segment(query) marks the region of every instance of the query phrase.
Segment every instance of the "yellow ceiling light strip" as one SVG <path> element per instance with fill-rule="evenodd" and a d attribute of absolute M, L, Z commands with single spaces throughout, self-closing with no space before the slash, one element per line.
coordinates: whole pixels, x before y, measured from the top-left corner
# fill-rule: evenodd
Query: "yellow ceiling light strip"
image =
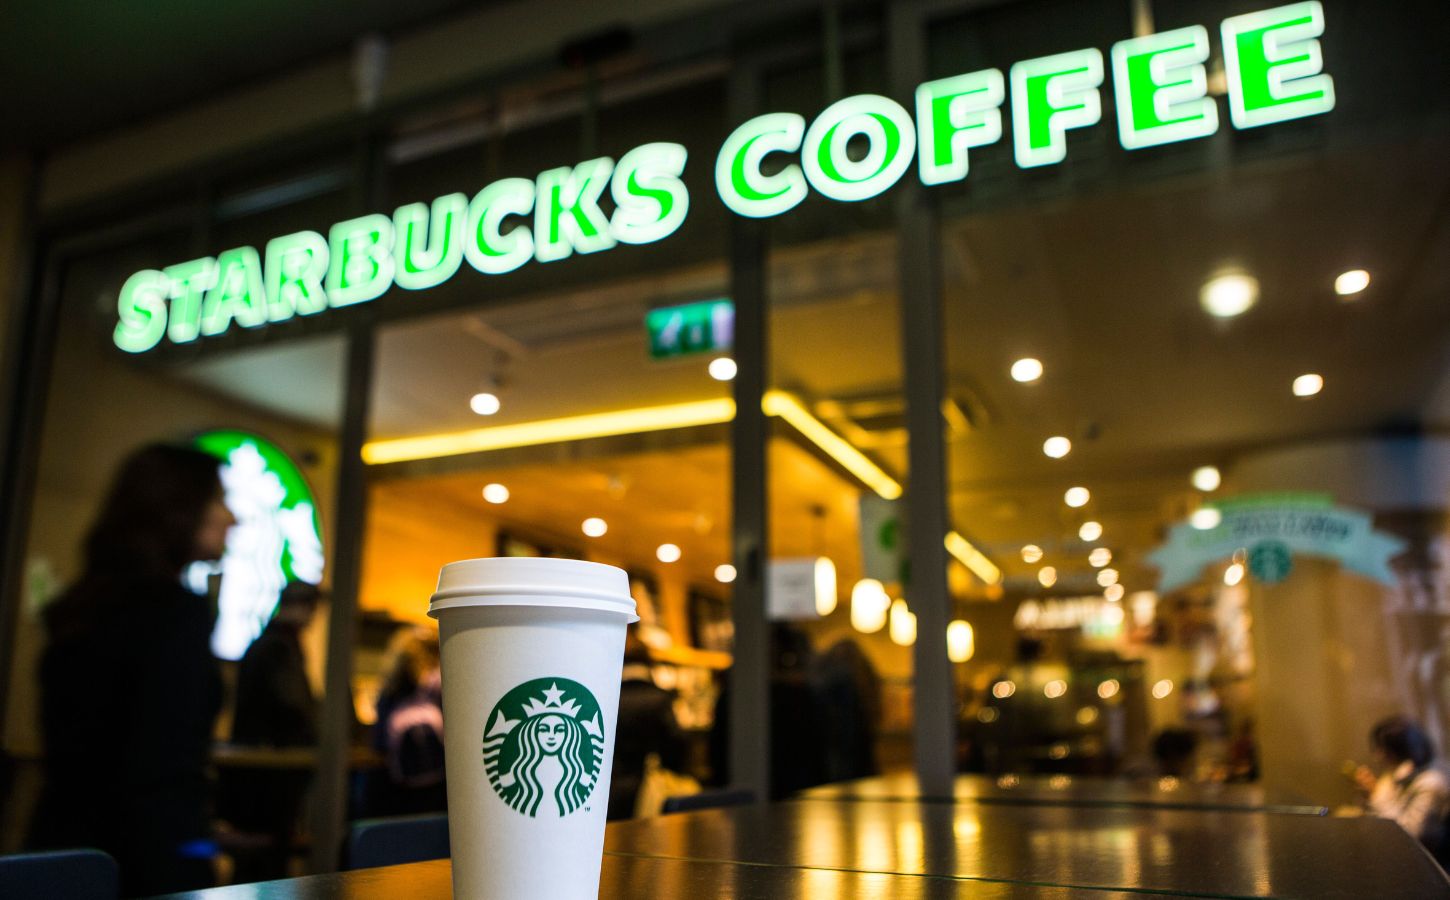
<path fill-rule="evenodd" d="M 731 398 L 632 409 L 489 427 L 451 433 L 374 441 L 365 444 L 362 450 L 364 462 L 373 465 L 611 436 L 724 423 L 733 420 L 735 407 Z"/>
<path fill-rule="evenodd" d="M 1002 572 L 990 559 L 955 530 L 946 535 L 944 543 L 949 553 L 960 562 L 971 572 L 988 585 L 999 584 L 1002 579 Z"/>
<path fill-rule="evenodd" d="M 830 457 L 885 499 L 892 500 L 899 498 L 904 492 L 900 484 L 854 446 L 831 430 L 805 408 L 795 396 L 781 390 L 768 390 L 762 398 L 763 411 L 768 415 L 780 417 Z"/>

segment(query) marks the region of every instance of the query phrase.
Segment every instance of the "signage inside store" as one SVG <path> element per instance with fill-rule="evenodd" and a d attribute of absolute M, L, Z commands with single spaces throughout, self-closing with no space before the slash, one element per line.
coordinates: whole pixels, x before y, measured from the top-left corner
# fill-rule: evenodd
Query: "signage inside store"
<path fill-rule="evenodd" d="M 393 287 L 417 291 L 443 284 L 467 264 L 482 275 L 502 275 L 531 262 L 543 264 L 628 244 L 654 243 L 674 233 L 684 223 L 692 200 L 682 179 L 689 154 L 682 144 L 650 142 L 614 159 L 603 157 L 541 172 L 535 179 L 504 178 L 469 197 L 461 192 L 337 223 L 328 232 L 302 231 L 273 239 L 260 250 L 247 246 L 130 276 L 119 291 L 114 344 L 126 352 L 143 353 L 166 341 L 183 345 L 239 327 L 254 328 L 373 300 Z M 1000 142 L 1007 117 L 1016 165 L 1029 169 L 1063 162 L 1068 153 L 1067 132 L 1100 124 L 1106 95 L 1115 110 L 1119 141 L 1128 151 L 1213 135 L 1220 129 L 1219 103 L 1209 94 L 1209 29 L 1197 25 L 1120 41 L 1109 50 L 1083 49 L 1017 62 L 1006 72 L 988 69 L 922 83 L 915 90 L 914 113 L 888 97 L 871 94 L 848 97 L 829 106 L 811 121 L 795 113 L 768 113 L 745 122 L 728 137 L 715 158 L 715 185 L 722 203 L 738 215 L 759 218 L 781 215 L 814 192 L 843 203 L 871 199 L 897 184 L 916 160 L 917 175 L 926 186 L 963 181 L 970 171 L 970 150 Z M 1219 26 L 1229 119 L 1235 129 L 1248 129 L 1329 112 L 1336 102 L 1332 78 L 1324 72 L 1319 37 L 1325 32 L 1322 5 L 1313 0 L 1227 18 Z"/>

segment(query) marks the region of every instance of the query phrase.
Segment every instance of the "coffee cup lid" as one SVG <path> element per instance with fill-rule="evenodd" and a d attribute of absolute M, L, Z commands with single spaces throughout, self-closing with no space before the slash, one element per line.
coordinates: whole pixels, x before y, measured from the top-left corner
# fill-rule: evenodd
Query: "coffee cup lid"
<path fill-rule="evenodd" d="M 635 602 L 630 594 L 628 577 L 624 570 L 610 565 L 569 559 L 513 557 L 462 560 L 444 565 L 440 573 L 437 590 L 430 600 L 429 615 L 435 617 L 443 609 L 477 606 L 534 606 L 585 609 L 624 614 L 631 622 L 638 621 Z"/>

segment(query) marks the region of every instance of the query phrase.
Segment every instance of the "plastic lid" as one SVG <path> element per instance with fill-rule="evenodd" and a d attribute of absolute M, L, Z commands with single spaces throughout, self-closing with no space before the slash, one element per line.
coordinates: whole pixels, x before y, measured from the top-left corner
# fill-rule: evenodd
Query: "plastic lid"
<path fill-rule="evenodd" d="M 622 569 L 604 564 L 569 559 L 505 557 L 464 560 L 447 564 L 441 569 L 437 590 L 430 601 L 429 616 L 436 616 L 440 610 L 468 606 L 537 606 L 588 609 L 622 614 L 637 622 L 636 605 L 630 594 L 628 576 Z"/>

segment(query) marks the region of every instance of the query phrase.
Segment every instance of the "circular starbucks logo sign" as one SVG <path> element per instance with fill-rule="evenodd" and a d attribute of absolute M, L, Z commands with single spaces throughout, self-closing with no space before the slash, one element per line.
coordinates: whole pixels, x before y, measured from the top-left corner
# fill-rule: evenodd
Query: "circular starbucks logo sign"
<path fill-rule="evenodd" d="M 483 738 L 483 760 L 488 779 L 501 799 L 513 809 L 530 817 L 558 815 L 563 818 L 581 807 L 591 794 L 600 774 L 604 749 L 602 717 L 597 701 L 586 687 L 570 679 L 551 677 L 531 680 L 508 691 L 492 710 Z"/>

